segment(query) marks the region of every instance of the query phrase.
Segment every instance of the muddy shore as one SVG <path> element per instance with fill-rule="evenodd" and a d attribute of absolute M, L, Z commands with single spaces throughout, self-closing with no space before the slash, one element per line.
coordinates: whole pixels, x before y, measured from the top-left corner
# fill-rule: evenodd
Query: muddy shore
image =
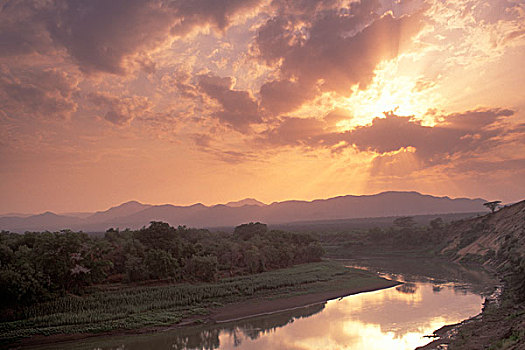
<path fill-rule="evenodd" d="M 416 348 L 416 350 L 439 350 L 447 348 L 454 342 L 460 332 L 464 331 L 470 327 L 479 327 L 483 321 L 483 316 L 488 306 L 499 308 L 501 303 L 502 291 L 502 286 L 497 286 L 494 292 L 484 300 L 484 308 L 482 312 L 470 318 L 456 324 L 446 325 L 435 331 L 433 334 L 436 339 L 428 344 L 424 346 Z M 472 339 L 471 342 L 476 344 L 480 339 Z M 481 349 L 485 344 L 479 344 Z"/>

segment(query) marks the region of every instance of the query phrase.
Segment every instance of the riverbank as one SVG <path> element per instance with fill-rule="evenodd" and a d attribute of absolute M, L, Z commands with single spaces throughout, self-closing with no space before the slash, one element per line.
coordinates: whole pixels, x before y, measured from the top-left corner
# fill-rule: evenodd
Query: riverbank
<path fill-rule="evenodd" d="M 259 300 L 250 300 L 243 302 L 229 304 L 223 307 L 216 309 L 208 319 L 213 322 L 220 323 L 235 321 L 246 318 L 271 314 L 312 305 L 323 303 L 329 300 L 341 298 L 351 295 L 393 287 L 402 283 L 388 280 L 379 280 L 375 283 L 370 283 L 365 286 L 358 286 L 345 289 L 293 296 L 283 298 Z"/>
<path fill-rule="evenodd" d="M 460 323 L 453 325 L 447 325 L 435 331 L 434 335 L 439 338 L 424 346 L 415 350 L 437 350 L 445 348 L 452 350 L 475 350 L 479 349 L 504 350 L 512 350 L 525 349 L 525 321 L 523 317 L 525 314 L 525 303 L 516 303 L 513 297 L 504 289 L 498 287 L 491 297 L 486 298 L 482 312 L 475 316 Z"/>
<path fill-rule="evenodd" d="M 68 296 L 50 303 L 38 305 L 25 311 L 31 316 L 21 320 L 0 323 L 1 334 L 0 339 L 4 347 L 32 345 L 79 339 L 94 336 L 152 332 L 164 329 L 209 322 L 219 322 L 300 307 L 352 294 L 394 286 L 399 282 L 382 279 L 371 273 L 347 268 L 335 262 L 322 262 L 297 266 L 287 269 L 277 270 L 254 275 L 225 279 L 216 283 L 189 285 L 170 285 L 146 287 L 134 287 L 115 290 L 114 286 L 104 286 L 82 297 Z"/>

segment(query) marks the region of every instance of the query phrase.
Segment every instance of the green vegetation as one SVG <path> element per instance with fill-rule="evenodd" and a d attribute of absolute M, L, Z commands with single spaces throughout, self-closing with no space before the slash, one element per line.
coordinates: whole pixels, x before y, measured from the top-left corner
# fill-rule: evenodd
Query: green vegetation
<path fill-rule="evenodd" d="M 236 228 L 233 233 L 213 233 L 206 230 L 189 229 L 185 227 L 174 228 L 163 222 L 152 222 L 150 226 L 136 231 L 108 230 L 104 237 L 96 238 L 83 233 L 69 231 L 17 234 L 5 232 L 0 233 L 0 314 L 4 320 L 24 317 L 19 308 L 69 294 L 83 295 L 88 287 L 103 283 L 143 283 L 147 281 L 160 280 L 164 283 L 203 282 L 213 282 L 220 278 L 257 273 L 309 262 L 320 261 L 323 250 L 313 235 L 280 231 L 268 231 L 266 225 L 259 223 L 244 224 Z"/>
<path fill-rule="evenodd" d="M 252 299 L 277 299 L 298 295 L 373 288 L 390 283 L 366 272 L 349 269 L 336 262 L 319 262 L 324 251 L 318 239 L 310 234 L 270 230 L 262 223 L 252 223 L 239 226 L 232 233 L 212 232 L 182 227 L 174 228 L 162 222 L 152 222 L 150 226 L 136 231 L 108 230 L 103 237 L 95 237 L 79 232 L 68 231 L 18 234 L 1 232 L 0 240 L 0 343 L 10 343 L 18 339 L 39 335 L 106 332 L 118 329 L 170 326 L 189 319 L 206 318 L 211 310 L 222 305 Z"/>
<path fill-rule="evenodd" d="M 380 255 L 386 254 L 389 256 L 398 255 L 406 257 L 411 255 L 416 256 L 424 256 L 435 255 L 444 244 L 443 240 L 448 225 L 439 217 L 431 220 L 428 226 L 418 226 L 412 217 L 400 217 L 393 219 L 392 225 L 388 228 L 373 227 L 367 230 L 351 230 L 335 232 L 324 232 L 318 233 L 319 239 L 326 252 L 329 257 L 344 258 L 352 258 L 361 256 Z"/>
<path fill-rule="evenodd" d="M 19 310 L 21 319 L 0 323 L 0 342 L 7 342 L 37 334 L 47 335 L 52 334 L 87 332 L 101 332 L 116 329 L 130 329 L 149 326 L 165 326 L 174 324 L 185 318 L 196 315 L 205 315 L 210 309 L 225 304 L 255 298 L 279 298 L 305 294 L 345 290 L 358 287 L 365 289 L 369 286 L 376 285 L 380 279 L 373 275 L 359 270 L 349 269 L 335 262 L 322 262 L 300 265 L 290 268 L 256 274 L 222 279 L 217 282 L 193 284 L 184 283 L 167 285 L 134 287 L 127 285 L 117 286 L 113 285 L 101 286 L 87 290 L 84 296 L 67 295 L 48 302 L 25 306 Z"/>

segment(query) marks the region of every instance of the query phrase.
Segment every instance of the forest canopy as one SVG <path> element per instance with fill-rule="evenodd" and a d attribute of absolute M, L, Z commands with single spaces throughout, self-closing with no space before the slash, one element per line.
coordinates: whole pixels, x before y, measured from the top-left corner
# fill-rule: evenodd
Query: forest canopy
<path fill-rule="evenodd" d="M 319 261 L 324 252 L 317 238 L 307 233 L 295 233 L 268 229 L 263 223 L 251 223 L 238 226 L 233 233 L 213 232 L 203 229 L 194 229 L 183 226 L 175 228 L 164 222 L 151 222 L 149 226 L 135 231 L 112 229 L 107 230 L 102 238 L 68 230 L 56 232 L 29 232 L 19 234 L 2 231 L 0 235 L 0 306 L 5 307 L 32 303 L 47 300 L 55 296 L 69 293 L 82 294 L 90 285 L 113 282 L 130 283 L 157 280 L 168 282 L 196 282 L 213 281 L 221 277 L 258 273 L 264 271 L 288 267 L 296 264 Z"/>

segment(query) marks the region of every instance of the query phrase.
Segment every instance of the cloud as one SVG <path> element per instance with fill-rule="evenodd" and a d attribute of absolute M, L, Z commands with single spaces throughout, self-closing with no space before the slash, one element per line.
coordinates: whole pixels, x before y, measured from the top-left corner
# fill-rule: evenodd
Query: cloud
<path fill-rule="evenodd" d="M 398 116 L 392 113 L 385 113 L 385 118 L 375 118 L 370 125 L 359 126 L 352 130 L 343 132 L 334 131 L 334 125 L 345 116 L 330 114 L 322 120 L 311 118 L 284 118 L 279 125 L 264 132 L 259 140 L 273 146 L 302 146 L 308 149 L 342 147 L 352 147 L 361 152 L 370 152 L 375 154 L 374 166 L 376 171 L 380 168 L 391 168 L 409 161 L 419 166 L 426 167 L 453 162 L 463 158 L 467 158 L 474 154 L 483 154 L 498 146 L 506 143 L 505 137 L 518 133 L 520 137 L 525 134 L 522 127 L 506 125 L 505 118 L 512 116 L 514 112 L 507 109 L 479 109 L 460 113 L 456 113 L 437 117 L 441 122 L 434 126 L 426 126 L 411 117 Z"/>
<path fill-rule="evenodd" d="M 50 119 L 57 118 L 68 118 L 76 111 L 78 106 L 73 97 L 77 91 L 78 80 L 76 76 L 59 71 L 55 69 L 33 70 L 34 69 L 18 70 L 0 66 L 0 104 L 3 111 L 12 117 L 19 117 L 23 116 L 33 118 L 45 118 Z"/>
<path fill-rule="evenodd" d="M 190 136 L 190 138 L 198 149 L 208 155 L 210 155 L 223 162 L 231 164 L 238 164 L 255 160 L 260 160 L 260 155 L 249 151 L 241 151 L 217 142 L 213 137 L 208 134 L 195 133 Z"/>
<path fill-rule="evenodd" d="M 494 160 L 490 160 L 468 159 L 462 161 L 456 164 L 455 168 L 456 172 L 478 174 L 486 174 L 491 173 L 506 172 L 521 173 L 525 172 L 525 158 L 523 158 L 523 155 L 518 155 L 521 157 L 516 159 Z"/>
<path fill-rule="evenodd" d="M 176 8 L 178 19 L 178 23 L 172 28 L 171 32 L 180 35 L 185 35 L 197 26 L 210 25 L 223 32 L 231 23 L 234 17 L 251 10 L 260 4 L 263 0 L 223 0 L 219 1 L 215 0 L 191 0 L 189 1 L 182 1 L 172 2 L 171 6 Z"/>
<path fill-rule="evenodd" d="M 258 105 L 254 98 L 246 91 L 233 90 L 234 80 L 230 77 L 226 77 L 222 78 L 214 75 L 207 74 L 198 76 L 198 86 L 202 92 L 220 104 L 220 109 L 212 114 L 216 118 L 237 130 L 243 132 L 249 131 L 250 124 L 258 123 L 262 121 L 258 111 Z"/>
<path fill-rule="evenodd" d="M 195 145 L 204 149 L 208 149 L 212 143 L 213 139 L 209 134 L 205 134 L 195 133 L 197 134 L 193 134 L 191 138 L 192 138 Z"/>
<path fill-rule="evenodd" d="M 404 42 L 415 34 L 422 27 L 418 15 L 408 16 L 397 19 L 388 14 L 371 24 L 358 33 L 352 36 L 345 36 L 343 32 L 331 31 L 335 28 L 325 31 L 320 27 L 317 32 L 311 33 L 310 39 L 302 46 L 298 47 L 292 51 L 284 58 L 282 70 L 285 75 L 298 76 L 298 80 L 306 84 L 316 84 L 321 80 L 320 89 L 327 91 L 334 91 L 343 95 L 350 94 L 352 85 L 358 84 L 362 89 L 369 84 L 374 75 L 374 70 L 381 61 L 397 57 Z"/>
<path fill-rule="evenodd" d="M 52 41 L 43 21 L 38 19 L 38 14 L 42 7 L 38 2 L 32 1 L 23 1 L 17 1 L 3 2 L 0 6 L 0 48 L 0 58 L 13 57 L 38 53 L 44 54 L 54 50 Z"/>
<path fill-rule="evenodd" d="M 148 98 L 143 96 L 119 97 L 106 93 L 100 92 L 89 94 L 88 98 L 89 102 L 95 106 L 97 110 L 101 111 L 101 117 L 110 123 L 121 126 L 128 124 L 135 118 L 147 113 L 152 109 L 152 103 Z"/>
<path fill-rule="evenodd" d="M 46 24 L 52 39 L 58 44 L 65 48 L 68 53 L 83 71 L 90 73 L 98 71 L 117 74 L 124 74 L 134 64 L 139 64 L 148 60 L 148 52 L 161 44 L 168 39 L 170 30 L 175 18 L 175 12 L 161 2 L 153 1 L 129 0 L 115 0 L 111 1 L 97 0 L 72 0 L 70 1 L 57 1 L 53 10 L 53 14 Z"/>
<path fill-rule="evenodd" d="M 510 116 L 515 112 L 505 109 L 482 109 L 442 116 L 443 122 L 433 127 L 421 125 L 421 122 L 414 120 L 410 117 L 400 117 L 388 112 L 385 118 L 375 118 L 371 125 L 358 127 L 345 135 L 345 139 L 361 151 L 371 151 L 381 154 L 392 152 L 408 147 L 414 147 L 416 156 L 428 164 L 434 164 L 445 162 L 452 156 L 466 153 L 497 145 L 505 134 L 505 130 L 501 128 L 492 128 L 501 118 Z"/>
<path fill-rule="evenodd" d="M 345 138 L 349 144 L 353 145 L 360 151 L 371 151 L 378 154 L 373 159 L 371 170 L 372 175 L 382 174 L 403 176 L 417 170 L 440 165 L 446 165 L 456 170 L 474 167 L 487 169 L 495 165 L 493 150 L 502 145 L 511 147 L 512 140 L 505 140 L 508 134 L 516 131 L 513 126 L 505 126 L 504 118 L 512 116 L 514 112 L 507 109 L 480 109 L 476 110 L 442 116 L 443 122 L 433 127 L 424 126 L 408 117 L 401 117 L 390 115 L 383 119 L 376 118 L 370 126 L 359 127 L 347 134 Z M 517 164 L 513 161 L 495 161 L 501 165 L 508 164 Z M 521 137 L 525 136 L 522 131 Z"/>
<path fill-rule="evenodd" d="M 321 120 L 313 118 L 303 118 L 287 117 L 282 120 L 278 127 L 267 131 L 263 134 L 266 141 L 274 145 L 286 145 L 297 146 L 301 145 L 306 146 L 311 146 L 322 133 L 325 128 L 325 123 Z"/>
<path fill-rule="evenodd" d="M 345 110 L 336 109 L 328 113 L 323 119 L 313 118 L 283 117 L 277 126 L 269 129 L 260 134 L 257 143 L 265 143 L 274 146 L 302 146 L 310 148 L 323 147 L 330 147 L 335 145 L 340 141 L 334 141 L 327 142 L 333 135 L 336 138 L 341 138 L 341 135 L 335 131 L 337 122 L 351 118 L 351 115 Z"/>
<path fill-rule="evenodd" d="M 508 117 L 513 115 L 514 111 L 507 109 L 479 109 L 462 113 L 455 113 L 444 116 L 444 126 L 450 126 L 448 127 L 464 130 L 474 130 L 487 127 L 495 123 L 504 117 Z"/>
<path fill-rule="evenodd" d="M 169 93 L 174 92 L 178 92 L 181 97 L 192 99 L 197 98 L 200 96 L 198 89 L 195 85 L 191 80 L 192 77 L 190 72 L 181 68 L 179 68 L 172 72 L 167 73 L 163 75 L 161 79 L 160 86 L 162 90 Z"/>
<path fill-rule="evenodd" d="M 343 8 L 338 1 L 275 1 L 271 4 L 276 10 L 276 14 L 259 27 L 251 52 L 267 65 L 278 67 L 278 78 L 263 85 L 260 90 L 261 106 L 271 113 L 277 114 L 293 111 L 319 94 L 319 90 L 334 92 L 346 96 L 351 95 L 354 84 L 364 89 L 371 82 L 376 67 L 380 62 L 397 57 L 404 47 L 423 27 L 421 12 L 394 18 L 390 11 L 380 17 L 381 5 L 377 0 L 354 2 Z"/>
<path fill-rule="evenodd" d="M 283 80 L 275 80 L 270 82 L 263 84 L 260 90 L 261 100 L 261 106 L 266 110 L 275 115 L 292 111 L 303 104 L 305 102 L 312 99 L 316 96 L 316 89 L 312 86 L 305 86 L 297 81 Z"/>
<path fill-rule="evenodd" d="M 224 162 L 232 164 L 237 164 L 246 162 L 256 160 L 260 161 L 259 155 L 255 154 L 251 152 L 243 152 L 228 150 L 224 151 L 220 151 L 215 150 L 214 153 L 217 158 Z"/>
<path fill-rule="evenodd" d="M 103 72 L 122 75 L 135 68 L 141 68 L 150 72 L 156 68 L 150 54 L 170 40 L 187 35 L 195 28 L 210 26 L 221 31 L 228 27 L 234 17 L 258 5 L 261 0 L 228 0 L 224 1 L 206 0 L 180 1 L 150 0 L 55 0 L 46 2 L 26 1 L 14 1 L 3 4 L 0 13 L 0 42 L 2 46 L 1 56 L 16 56 L 37 53 L 55 53 L 59 50 L 64 50 L 85 73 Z"/>

